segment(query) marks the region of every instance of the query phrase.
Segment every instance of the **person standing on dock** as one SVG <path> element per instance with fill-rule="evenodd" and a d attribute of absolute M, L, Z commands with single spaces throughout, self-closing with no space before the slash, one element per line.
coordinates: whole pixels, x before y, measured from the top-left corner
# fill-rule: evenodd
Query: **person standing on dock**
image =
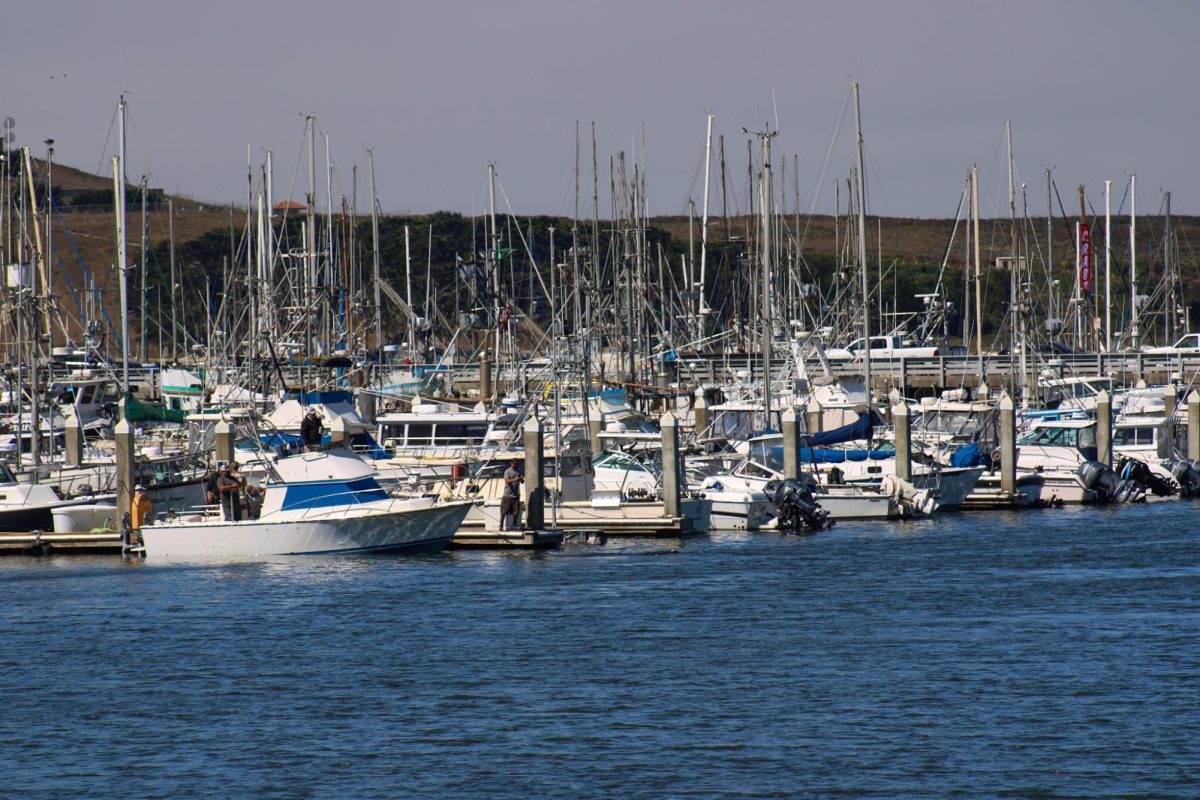
<path fill-rule="evenodd" d="M 504 486 L 500 509 L 500 530 L 520 530 L 519 510 L 520 498 L 520 485 L 524 480 L 518 468 L 520 464 L 514 459 L 503 474 Z"/>
<path fill-rule="evenodd" d="M 320 417 L 313 408 L 309 407 L 302 422 L 300 431 L 302 440 L 307 451 L 311 452 L 319 450 L 322 441 L 323 425 Z"/>
<path fill-rule="evenodd" d="M 222 462 L 219 467 L 217 482 L 217 487 L 221 502 L 223 518 L 227 521 L 240 521 L 241 517 L 240 491 L 241 485 L 238 479 L 230 474 L 229 464 Z"/>
<path fill-rule="evenodd" d="M 131 504 L 131 527 L 135 530 L 139 529 L 151 520 L 153 513 L 153 504 L 145 486 L 138 484 L 135 489 Z"/>

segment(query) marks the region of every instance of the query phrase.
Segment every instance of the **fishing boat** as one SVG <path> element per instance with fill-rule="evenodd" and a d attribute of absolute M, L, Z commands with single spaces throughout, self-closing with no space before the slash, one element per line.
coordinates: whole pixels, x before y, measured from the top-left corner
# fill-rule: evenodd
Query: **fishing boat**
<path fill-rule="evenodd" d="M 146 554 L 151 557 L 204 557 L 235 558 L 280 555 L 318 555 L 387 552 L 438 552 L 447 545 L 474 504 L 470 502 L 441 501 L 433 497 L 392 498 L 380 485 L 375 471 L 345 447 L 290 456 L 272 463 L 272 477 L 265 485 L 262 509 L 257 519 L 225 520 L 215 507 L 203 507 L 193 512 L 172 516 L 140 529 Z"/>

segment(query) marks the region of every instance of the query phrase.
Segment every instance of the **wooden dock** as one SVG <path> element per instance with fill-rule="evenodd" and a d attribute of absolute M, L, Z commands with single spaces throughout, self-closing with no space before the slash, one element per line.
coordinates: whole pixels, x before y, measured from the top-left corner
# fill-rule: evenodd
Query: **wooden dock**
<path fill-rule="evenodd" d="M 467 528 L 456 533 L 450 544 L 450 549 L 513 549 L 540 550 L 558 548 L 564 541 L 564 530 L 540 530 L 504 531 Z"/>
<path fill-rule="evenodd" d="M 0 555 L 24 555 L 41 556 L 55 554 L 92 554 L 121 555 L 123 551 L 122 537 L 120 531 L 103 531 L 99 532 L 69 532 L 65 533 L 43 532 L 0 532 Z"/>

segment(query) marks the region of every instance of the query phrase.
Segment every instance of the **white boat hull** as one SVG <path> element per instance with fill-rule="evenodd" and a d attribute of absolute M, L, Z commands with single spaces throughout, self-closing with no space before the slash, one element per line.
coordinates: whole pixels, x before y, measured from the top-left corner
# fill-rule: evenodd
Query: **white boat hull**
<path fill-rule="evenodd" d="M 196 519 L 182 518 L 142 528 L 141 534 L 147 555 L 153 557 L 237 558 L 276 555 L 317 555 L 383 552 L 438 552 L 447 545 L 472 507 L 472 503 L 430 503 L 424 499 L 364 504 L 351 511 L 341 509 L 323 513 L 310 512 L 292 519 L 227 521 L 204 518 Z"/>

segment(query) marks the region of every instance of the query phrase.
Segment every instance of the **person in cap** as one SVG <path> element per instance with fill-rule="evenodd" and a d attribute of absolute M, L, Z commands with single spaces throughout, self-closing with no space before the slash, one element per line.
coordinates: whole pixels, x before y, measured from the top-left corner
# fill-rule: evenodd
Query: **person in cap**
<path fill-rule="evenodd" d="M 150 522 L 153 516 L 153 503 L 144 485 L 139 484 L 135 488 L 131 504 L 131 525 L 133 529 L 137 530 Z"/>
<path fill-rule="evenodd" d="M 500 509 L 500 524 L 501 530 L 520 530 L 520 485 L 524 481 L 519 469 L 519 461 L 513 460 L 503 474 L 504 486 Z"/>
<path fill-rule="evenodd" d="M 222 462 L 219 467 L 217 479 L 217 489 L 221 502 L 223 518 L 228 521 L 241 521 L 241 502 L 240 498 L 241 482 L 230 473 L 230 469 L 228 463 Z"/>
<path fill-rule="evenodd" d="M 305 415 L 301 424 L 300 432 L 302 441 L 309 452 L 319 450 L 322 441 L 323 425 L 320 417 L 314 408 L 308 407 Z"/>

